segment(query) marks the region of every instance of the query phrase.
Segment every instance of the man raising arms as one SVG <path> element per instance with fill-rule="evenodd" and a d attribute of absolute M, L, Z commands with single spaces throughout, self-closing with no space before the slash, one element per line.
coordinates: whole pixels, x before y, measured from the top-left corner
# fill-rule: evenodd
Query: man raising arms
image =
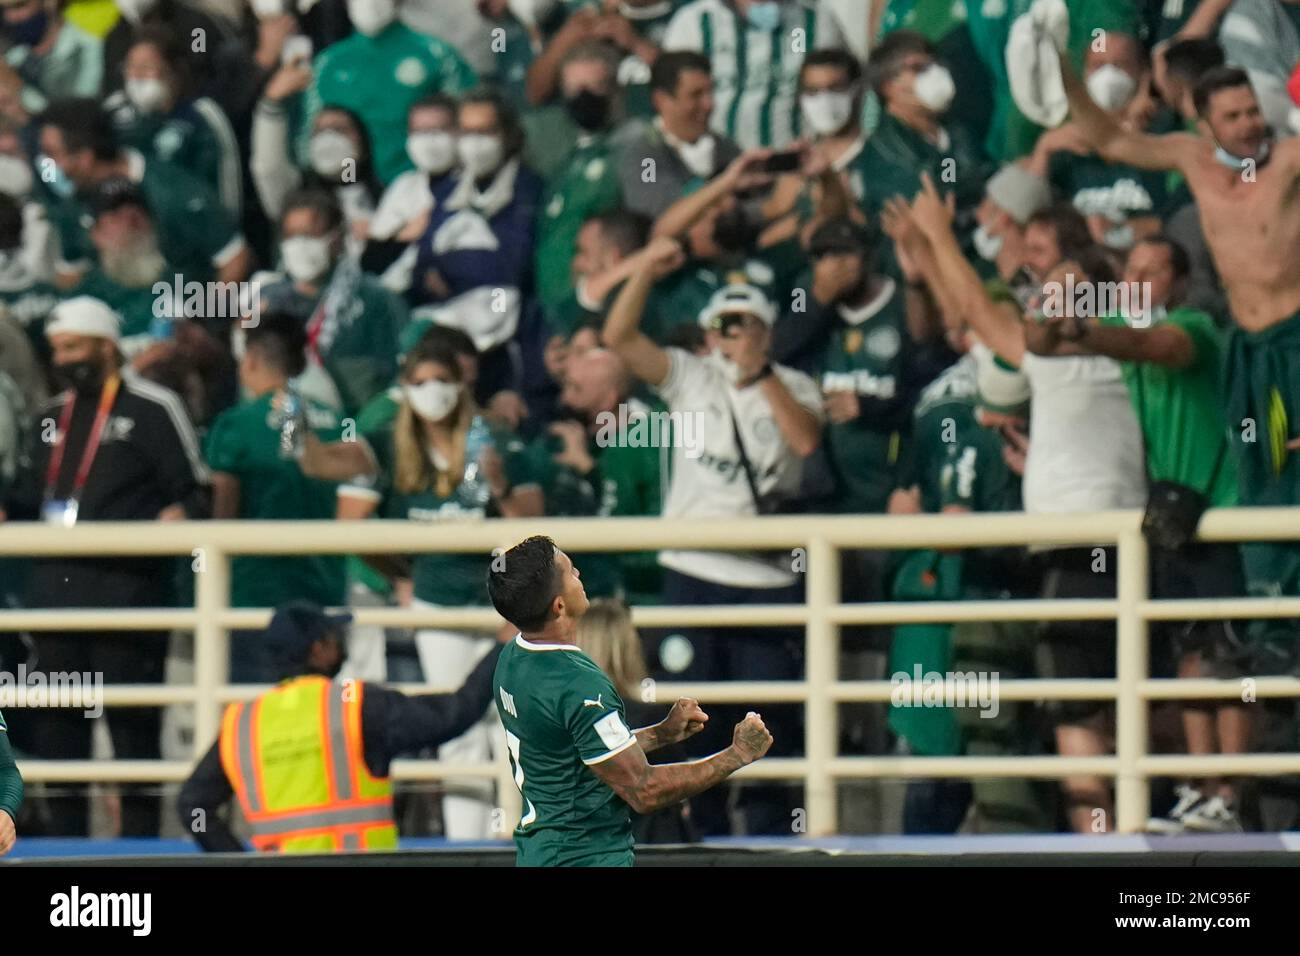
<path fill-rule="evenodd" d="M 1192 93 L 1201 134 L 1179 133 L 1158 136 L 1127 129 L 1093 103 L 1081 81 L 1061 57 L 1061 71 L 1073 118 L 1088 141 L 1104 159 L 1148 169 L 1176 170 L 1183 175 L 1196 200 L 1206 240 L 1225 287 L 1235 326 L 1230 340 L 1225 382 L 1229 433 L 1240 462 L 1240 503 L 1244 506 L 1280 506 L 1300 504 L 1300 465 L 1293 454 L 1300 446 L 1300 312 L 1300 143 L 1300 139 L 1275 140 L 1244 70 L 1222 67 L 1207 70 Z M 1260 543 L 1244 548 L 1249 589 L 1256 594 L 1300 593 L 1300 546 Z"/>

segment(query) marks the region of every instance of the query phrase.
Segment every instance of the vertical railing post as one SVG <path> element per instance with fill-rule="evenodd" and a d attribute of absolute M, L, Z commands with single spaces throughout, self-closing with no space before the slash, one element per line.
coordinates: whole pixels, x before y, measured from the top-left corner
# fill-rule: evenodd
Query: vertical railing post
<path fill-rule="evenodd" d="M 1148 597 L 1148 552 L 1146 542 L 1135 519 L 1127 523 L 1118 540 L 1117 700 L 1116 705 L 1116 751 L 1118 766 L 1116 785 L 1116 829 L 1122 833 L 1141 832 L 1149 812 L 1149 782 L 1139 769 L 1139 763 L 1146 753 L 1148 742 L 1147 705 L 1140 692 L 1140 685 L 1148 676 L 1148 644 L 1147 623 L 1139 606 Z"/>
<path fill-rule="evenodd" d="M 198 556 L 201 563 L 196 567 L 195 606 L 198 618 L 194 633 L 195 681 L 196 692 L 194 734 L 195 759 L 200 759 L 216 739 L 220 730 L 221 703 L 218 699 L 218 691 L 229 682 L 229 637 L 222 618 L 229 605 L 230 583 L 229 557 L 224 550 L 209 544 L 201 548 Z"/>
<path fill-rule="evenodd" d="M 840 570 L 838 550 L 821 537 L 810 540 L 806 557 L 806 604 L 808 611 L 806 642 L 805 750 L 807 765 L 805 784 L 808 836 L 833 835 L 837 830 L 837 792 L 834 778 L 830 772 L 830 762 L 835 758 L 838 738 L 838 710 L 831 691 L 838 678 L 839 646 L 839 628 L 829 618 L 829 608 L 839 602 Z"/>

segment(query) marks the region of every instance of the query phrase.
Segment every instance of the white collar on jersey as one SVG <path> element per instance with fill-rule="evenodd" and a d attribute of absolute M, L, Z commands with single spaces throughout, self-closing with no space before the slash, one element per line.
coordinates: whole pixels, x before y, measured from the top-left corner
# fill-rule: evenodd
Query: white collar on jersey
<path fill-rule="evenodd" d="M 885 277 L 881 289 L 875 297 L 862 306 L 855 308 L 844 305 L 838 307 L 839 315 L 849 324 L 854 326 L 859 325 L 876 314 L 888 303 L 895 293 L 896 283 L 891 277 Z"/>
<path fill-rule="evenodd" d="M 541 644 L 530 642 L 524 639 L 521 633 L 516 635 L 516 644 L 524 649 L 532 651 L 581 650 L 577 645 L 567 644 Z"/>

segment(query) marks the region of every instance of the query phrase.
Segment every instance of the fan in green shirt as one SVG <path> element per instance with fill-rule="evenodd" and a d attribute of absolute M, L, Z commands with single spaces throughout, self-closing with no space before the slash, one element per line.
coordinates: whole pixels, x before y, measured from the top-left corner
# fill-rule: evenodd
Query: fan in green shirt
<path fill-rule="evenodd" d="M 5 720 L 0 712 L 0 856 L 6 855 L 12 847 L 15 836 L 14 826 L 23 800 L 23 781 L 15 763 Z"/>
<path fill-rule="evenodd" d="M 474 406 L 455 352 L 444 343 L 424 337 L 405 355 L 400 383 L 401 401 L 393 421 L 363 436 L 374 453 L 377 469 L 375 476 L 358 479 L 339 489 L 339 496 L 356 502 L 348 514 L 360 518 L 377 513 L 386 518 L 425 522 L 474 521 L 490 517 L 533 517 L 542 514 L 542 494 L 531 472 L 523 443 L 505 428 L 488 422 Z M 441 606 L 480 606 L 488 601 L 483 579 L 489 560 L 486 555 L 459 553 L 424 553 L 413 556 L 409 571 L 415 599 Z M 392 559 L 384 563 L 394 568 L 402 562 Z"/>
<path fill-rule="evenodd" d="M 384 21 L 355 24 L 358 32 L 321 50 L 313 64 L 315 80 L 305 95 L 305 109 L 299 155 L 307 156 L 307 141 L 314 115 L 324 106 L 342 106 L 363 118 L 370 137 L 375 171 L 385 185 L 412 166 L 405 149 L 408 110 L 412 104 L 434 93 L 457 95 L 473 87 L 478 80 L 473 70 L 453 47 L 440 39 L 415 32 L 395 19 L 395 5 L 388 5 Z M 348 10 L 353 17 L 372 4 L 357 4 Z"/>
<path fill-rule="evenodd" d="M 878 125 L 862 150 L 847 167 L 851 190 L 858 196 L 869 223 L 878 223 L 886 200 L 899 196 L 909 199 L 919 191 L 921 173 L 926 173 L 944 195 L 955 196 L 957 215 L 954 228 L 963 240 L 975 229 L 974 211 L 984 197 L 984 185 L 993 169 L 963 126 L 952 121 L 950 110 L 956 87 L 947 67 L 938 60 L 936 47 L 918 32 L 900 30 L 888 35 L 873 54 L 873 65 L 877 66 L 873 88 L 884 109 Z M 882 250 L 881 267 L 895 275 L 892 246 Z"/>
<path fill-rule="evenodd" d="M 250 398 L 218 416 L 206 440 L 206 457 L 214 476 L 214 517 L 265 520 L 332 520 L 335 516 L 336 485 L 307 477 L 295 457 L 293 445 L 285 446 L 286 428 L 301 427 L 289 419 L 287 382 L 304 368 L 305 333 L 289 315 L 262 315 L 257 326 L 247 329 L 245 349 L 240 365 L 240 383 Z M 289 600 L 308 599 L 327 607 L 344 604 L 344 558 L 334 555 L 239 557 L 232 561 L 232 607 L 275 607 Z M 323 442 L 337 441 L 343 433 L 337 413 L 327 407 L 295 396 L 303 404 L 301 421 Z"/>

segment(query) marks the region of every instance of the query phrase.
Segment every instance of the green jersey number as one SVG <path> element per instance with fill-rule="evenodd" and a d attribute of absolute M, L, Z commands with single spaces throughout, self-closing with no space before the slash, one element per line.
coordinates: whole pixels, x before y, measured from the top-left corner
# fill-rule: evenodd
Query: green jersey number
<path fill-rule="evenodd" d="M 523 768 L 520 759 L 520 738 L 507 729 L 506 736 L 510 759 L 513 769 L 514 780 L 522 796 L 525 781 Z M 519 826 L 523 828 L 535 821 L 537 816 L 536 810 L 528 799 L 524 796 L 526 811 L 520 822 Z"/>

